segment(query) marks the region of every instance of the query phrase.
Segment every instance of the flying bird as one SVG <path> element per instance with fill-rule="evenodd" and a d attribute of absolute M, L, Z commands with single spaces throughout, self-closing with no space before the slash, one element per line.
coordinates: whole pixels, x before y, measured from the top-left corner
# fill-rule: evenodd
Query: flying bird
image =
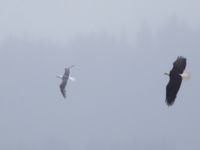
<path fill-rule="evenodd" d="M 64 98 L 66 98 L 66 89 L 65 88 L 67 84 L 68 80 L 76 81 L 75 80 L 75 78 L 71 77 L 70 74 L 70 70 L 73 66 L 74 68 L 74 65 L 71 66 L 64 69 L 65 70 L 64 75 L 58 75 L 57 78 L 60 78 L 62 81 L 60 85 L 60 90 Z"/>
<path fill-rule="evenodd" d="M 186 58 L 182 57 L 183 56 L 178 56 L 178 58 L 174 61 L 172 71 L 171 69 L 170 73 L 166 73 L 164 74 L 169 76 L 169 81 L 166 87 L 166 104 L 169 106 L 173 105 L 176 98 L 178 92 L 180 88 L 182 81 L 182 79 L 187 79 L 189 78 L 189 74 L 185 73 L 184 72 L 184 71 L 186 67 Z"/>

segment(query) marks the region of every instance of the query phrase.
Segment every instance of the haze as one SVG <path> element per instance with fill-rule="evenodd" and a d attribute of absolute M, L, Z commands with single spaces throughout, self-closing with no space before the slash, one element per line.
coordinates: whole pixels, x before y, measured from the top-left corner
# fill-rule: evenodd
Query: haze
<path fill-rule="evenodd" d="M 200 1 L 173 0 L 163 1 L 154 0 L 150 1 L 145 0 L 135 1 L 126 0 L 122 1 L 118 0 L 84 0 L 55 0 L 8 0 L 0 2 L 0 65 L 1 69 L 0 88 L 0 117 L 1 121 L 0 128 L 0 149 L 5 150 L 103 150 L 179 150 L 200 150 L 200 120 L 198 116 L 200 112 L 199 105 L 198 85 L 200 73 L 199 69 L 200 29 L 199 9 Z M 173 61 L 180 55 L 185 56 L 188 61 L 186 71 L 191 73 L 191 79 L 183 82 L 174 105 L 169 108 L 165 103 L 165 88 L 169 78 L 162 74 L 171 70 Z M 55 76 L 64 73 L 64 66 L 75 65 L 71 72 L 72 76 L 76 77 L 76 83 L 69 82 L 67 86 L 67 99 L 63 98 L 59 90 L 60 80 Z"/>

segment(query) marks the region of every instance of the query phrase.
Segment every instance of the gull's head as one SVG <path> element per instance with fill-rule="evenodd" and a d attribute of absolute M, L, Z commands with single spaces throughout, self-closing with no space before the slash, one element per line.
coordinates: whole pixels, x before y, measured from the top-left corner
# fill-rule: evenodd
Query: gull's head
<path fill-rule="evenodd" d="M 56 77 L 60 79 L 64 78 L 63 77 L 62 75 L 57 75 Z"/>

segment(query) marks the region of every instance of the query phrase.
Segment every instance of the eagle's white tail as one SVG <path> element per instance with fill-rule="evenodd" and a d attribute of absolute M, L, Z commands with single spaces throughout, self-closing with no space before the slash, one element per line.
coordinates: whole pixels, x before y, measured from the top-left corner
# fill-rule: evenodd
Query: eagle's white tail
<path fill-rule="evenodd" d="M 183 72 L 185 73 L 181 74 L 182 79 L 187 80 L 191 78 L 191 75 L 187 72 Z"/>
<path fill-rule="evenodd" d="M 76 78 L 71 76 L 69 76 L 69 80 L 73 81 L 72 82 L 76 81 Z"/>

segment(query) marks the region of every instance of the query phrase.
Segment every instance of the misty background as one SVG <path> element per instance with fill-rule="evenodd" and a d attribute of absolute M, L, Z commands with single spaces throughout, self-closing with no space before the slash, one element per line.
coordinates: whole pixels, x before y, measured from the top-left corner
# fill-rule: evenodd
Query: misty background
<path fill-rule="evenodd" d="M 200 32 L 199 1 L 173 0 L 164 1 L 154 0 L 150 1 L 144 0 L 98 0 L 94 1 L 90 0 L 11 0 L 5 1 L 0 0 L 0 66 L 1 70 L 0 87 L 0 149 L 7 150 L 109 150 L 189 150 L 200 150 L 200 120 L 198 116 L 200 112 L 199 105 L 198 83 L 200 74 L 199 67 Z M 180 55 L 185 56 L 187 60 L 186 72 L 190 72 L 192 77 L 188 82 L 184 80 L 173 107 L 168 107 L 165 103 L 165 88 L 169 78 L 162 74 L 171 70 L 173 61 Z M 64 73 L 64 67 L 73 65 L 77 66 L 71 70 L 71 75 L 75 77 L 77 81 L 73 83 L 69 82 L 67 86 L 67 98 L 63 99 L 59 89 L 60 80 L 55 76 Z"/>

